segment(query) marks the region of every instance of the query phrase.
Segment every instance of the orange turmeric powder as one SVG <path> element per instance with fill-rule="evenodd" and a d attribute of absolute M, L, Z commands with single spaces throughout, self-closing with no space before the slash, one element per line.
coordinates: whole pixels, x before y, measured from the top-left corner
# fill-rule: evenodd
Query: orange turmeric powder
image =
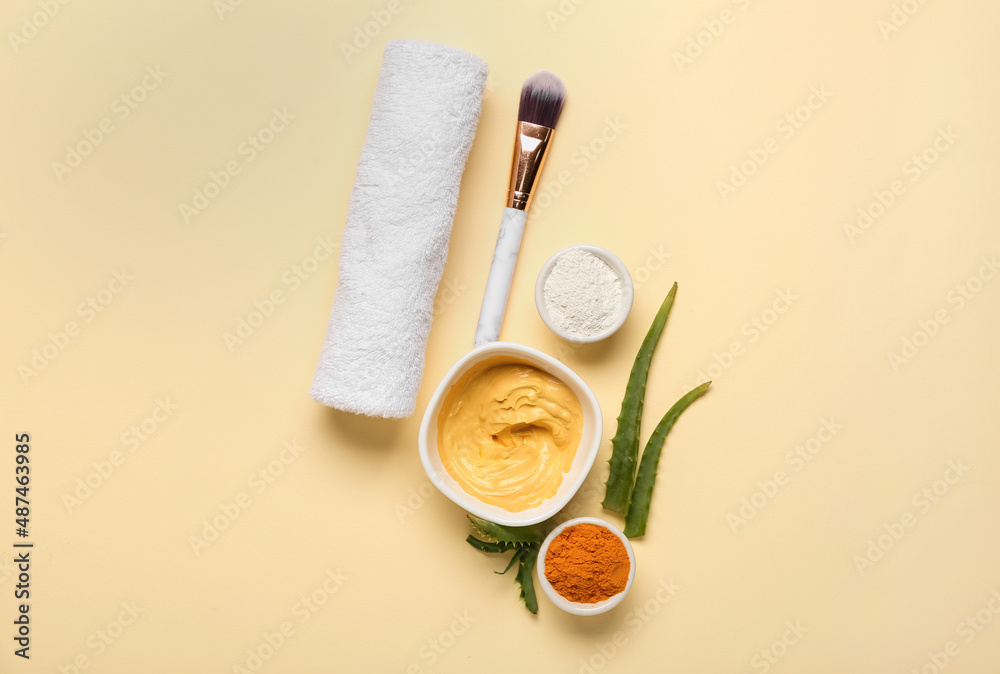
<path fill-rule="evenodd" d="M 627 551 L 619 537 L 605 527 L 587 523 L 581 523 L 565 529 L 551 541 L 544 559 L 545 577 L 556 591 L 568 600 L 580 603 L 595 603 L 609 598 L 623 591 L 627 584 L 630 571 L 630 561 Z"/>

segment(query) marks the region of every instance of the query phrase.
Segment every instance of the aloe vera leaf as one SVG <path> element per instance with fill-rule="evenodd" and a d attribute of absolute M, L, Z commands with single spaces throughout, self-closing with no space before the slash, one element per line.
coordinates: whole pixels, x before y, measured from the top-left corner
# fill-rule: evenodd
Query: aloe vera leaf
<path fill-rule="evenodd" d="M 545 538 L 545 531 L 541 525 L 536 525 L 521 527 L 513 527 L 501 525 L 470 515 L 469 519 L 473 526 L 479 534 L 496 540 L 502 543 L 539 543 Z"/>
<path fill-rule="evenodd" d="M 707 392 L 711 384 L 710 380 L 693 389 L 680 398 L 668 411 L 658 423 L 644 448 L 634 487 L 632 499 L 626 518 L 624 533 L 630 538 L 644 535 L 648 518 L 658 463 L 666 438 L 679 416 L 697 399 Z"/>
<path fill-rule="evenodd" d="M 674 283 L 658 311 L 640 347 L 631 370 L 619 416 L 616 434 L 612 440 L 612 452 L 609 477 L 606 483 L 606 495 L 602 504 L 605 509 L 624 514 L 628 512 L 635 480 L 638 459 L 640 423 L 645 391 L 653 352 L 667 321 L 677 290 L 678 284 Z"/>
<path fill-rule="evenodd" d="M 505 574 L 517 561 L 518 569 L 515 579 L 520 587 L 520 596 L 531 613 L 536 614 L 538 609 L 533 580 L 533 575 L 540 546 L 551 526 L 551 521 L 524 527 L 511 527 L 501 525 L 469 515 L 469 520 L 480 535 L 495 539 L 499 542 L 483 541 L 471 535 L 465 540 L 474 547 L 485 552 L 504 552 L 511 549 L 516 550 L 503 574 Z"/>
<path fill-rule="evenodd" d="M 523 548 L 523 554 L 521 557 L 516 580 L 520 585 L 520 597 L 524 602 L 529 611 L 533 614 L 537 614 L 538 608 L 537 599 L 534 588 L 533 575 L 539 551 L 540 544 L 532 544 Z"/>
<path fill-rule="evenodd" d="M 511 543 L 500 543 L 489 541 L 483 541 L 469 534 L 466 541 L 475 548 L 484 552 L 491 553 L 500 553 L 515 549 L 518 545 Z"/>
<path fill-rule="evenodd" d="M 522 557 L 525 547 L 518 547 L 515 553 L 512 555 L 508 564 L 503 571 L 494 571 L 495 574 L 501 575 L 505 575 L 515 564 L 519 562 Z"/>

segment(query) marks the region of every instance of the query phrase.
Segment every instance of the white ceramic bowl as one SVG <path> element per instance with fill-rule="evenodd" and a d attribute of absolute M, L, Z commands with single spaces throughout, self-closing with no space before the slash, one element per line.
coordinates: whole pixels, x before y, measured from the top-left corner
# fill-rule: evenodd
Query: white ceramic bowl
<path fill-rule="evenodd" d="M 633 302 L 634 290 L 633 283 L 628 269 L 618 257 L 606 249 L 595 245 L 581 244 L 567 247 L 557 252 L 545 262 L 538 275 L 535 288 L 535 299 L 537 311 L 545 324 L 560 337 L 568 341 L 578 343 L 591 343 L 605 339 L 617 331 L 628 317 Z M 604 260 L 615 272 L 621 281 L 622 289 L 621 303 L 616 320 L 608 329 L 591 336 L 586 336 L 563 331 L 549 314 L 546 308 L 544 298 L 544 285 L 558 258 L 565 253 L 574 249 L 582 249 Z"/>
<path fill-rule="evenodd" d="M 419 454 L 424 468 L 431 481 L 445 496 L 470 513 L 486 520 L 508 526 L 524 526 L 541 522 L 555 515 L 570 501 L 585 480 L 595 460 L 602 437 L 602 416 L 598 401 L 591 390 L 583 380 L 564 364 L 536 349 L 511 342 L 493 342 L 473 349 L 458 360 L 443 378 L 434 393 L 423 416 L 418 437 Z M 512 512 L 491 504 L 487 504 L 465 491 L 444 468 L 437 446 L 437 420 L 445 397 L 455 382 L 476 363 L 493 356 L 509 356 L 521 359 L 559 378 L 576 394 L 582 407 L 583 423 L 580 443 L 569 471 L 565 474 L 557 493 L 538 506 L 519 512 Z"/>
<path fill-rule="evenodd" d="M 588 616 L 601 614 L 610 610 L 622 602 L 632 586 L 636 571 L 636 560 L 634 552 L 629 540 L 617 527 L 602 519 L 590 517 L 583 517 L 573 519 L 563 523 L 554 529 L 546 538 L 541 545 L 536 566 L 539 584 L 544 592 L 557 607 L 571 614 Z M 629 574 L 626 586 L 621 592 L 605 600 L 594 603 L 583 603 L 570 601 L 557 592 L 549 582 L 545 575 L 545 555 L 552 540 L 568 527 L 583 523 L 587 523 L 605 527 L 621 539 L 628 554 L 630 565 Z"/>

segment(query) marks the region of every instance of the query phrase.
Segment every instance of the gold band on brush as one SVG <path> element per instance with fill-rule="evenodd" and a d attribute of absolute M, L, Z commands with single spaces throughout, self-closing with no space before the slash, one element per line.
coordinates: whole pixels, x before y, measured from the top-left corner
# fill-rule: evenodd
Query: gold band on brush
<path fill-rule="evenodd" d="M 548 127 L 519 120 L 517 126 L 506 206 L 523 211 L 527 209 L 531 199 L 533 186 L 542 169 L 554 130 Z"/>

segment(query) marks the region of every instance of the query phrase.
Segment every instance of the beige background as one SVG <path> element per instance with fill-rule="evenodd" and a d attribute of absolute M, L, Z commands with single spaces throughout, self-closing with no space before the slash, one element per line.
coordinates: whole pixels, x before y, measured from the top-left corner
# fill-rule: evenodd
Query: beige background
<path fill-rule="evenodd" d="M 995 672 L 1000 650 L 999 460 L 996 454 L 1000 282 L 982 261 L 1000 253 L 995 188 L 1000 172 L 997 112 L 1000 11 L 994 2 L 715 0 L 708 2 L 282 2 L 70 3 L 12 0 L 0 8 L 3 123 L 0 127 L 0 279 L 4 292 L 0 549 L 0 670 L 14 672 L 332 672 L 599 671 L 746 672 L 934 672 L 946 660 L 949 674 Z M 717 382 L 673 430 L 664 453 L 647 537 L 637 542 L 638 576 L 628 600 L 608 615 L 587 620 L 560 613 L 542 596 L 537 618 L 525 612 L 501 559 L 471 550 L 463 512 L 429 487 L 414 448 L 419 416 L 440 376 L 470 344 L 502 207 L 520 81 L 539 67 L 559 72 L 570 92 L 524 241 L 503 335 L 560 357 L 594 387 L 610 438 L 633 355 L 664 293 L 676 279 L 680 294 L 651 373 L 644 429 L 704 372 Z M 358 418 L 324 409 L 306 396 L 336 285 L 337 263 L 316 242 L 338 243 L 385 41 L 405 36 L 469 49 L 491 64 L 491 81 L 462 188 L 416 415 L 401 422 Z M 623 258 L 637 282 L 636 302 L 626 327 L 606 343 L 575 349 L 548 333 L 532 305 L 535 273 L 554 250 L 580 241 L 604 245 Z M 32 659 L 13 657 L 14 433 L 31 433 Z M 601 517 L 608 441 L 570 513 Z M 232 160 L 242 169 L 202 212 L 185 220 L 179 208 Z M 275 291 L 284 299 L 245 342 L 229 348 L 223 338 Z M 294 116 L 250 162 L 239 146 L 269 123 L 276 108 Z M 110 130 L 70 173 L 53 167 L 107 118 Z M 725 198 L 718 185 L 761 151 L 767 161 Z M 197 551 L 191 543 L 215 520 L 225 529 Z M 860 208 L 879 214 L 867 230 L 849 230 Z M 891 205 L 880 210 L 877 194 L 895 189 Z M 899 364 L 905 338 L 921 345 Z M 913 154 L 937 159 L 916 170 Z"/>

